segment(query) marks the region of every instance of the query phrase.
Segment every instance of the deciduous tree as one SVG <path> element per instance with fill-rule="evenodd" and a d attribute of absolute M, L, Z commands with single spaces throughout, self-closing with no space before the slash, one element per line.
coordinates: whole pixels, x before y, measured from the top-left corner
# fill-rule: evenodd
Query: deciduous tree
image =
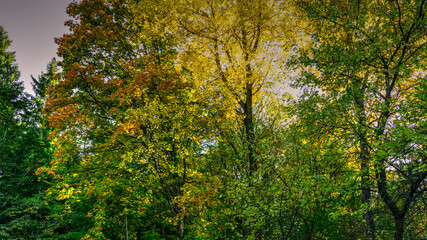
<path fill-rule="evenodd" d="M 191 79 L 186 71 L 174 64 L 174 52 L 167 34 L 164 30 L 156 28 L 149 18 L 136 19 L 125 1 L 98 1 L 73 2 L 68 8 L 68 14 L 75 19 L 67 23 L 72 32 L 58 39 L 59 48 L 58 53 L 64 59 L 60 63 L 65 78 L 50 88 L 46 108 L 53 131 L 52 137 L 56 146 L 52 167 L 43 169 L 57 178 L 51 190 L 52 195 L 63 202 L 70 214 L 83 208 L 91 224 L 85 234 L 87 238 L 113 238 L 119 237 L 135 239 L 158 237 L 184 239 L 185 233 L 186 213 L 181 201 L 185 188 L 197 176 L 197 170 L 194 166 L 194 155 L 198 150 L 200 126 L 198 119 L 201 115 L 193 99 L 197 97 L 192 89 Z"/>
<path fill-rule="evenodd" d="M 427 175 L 424 162 L 425 139 L 419 138 L 425 128 L 425 112 L 418 109 L 425 109 L 425 105 L 419 105 L 417 98 L 425 94 L 425 81 L 426 37 L 426 1 L 378 1 L 374 2 L 362 1 L 298 1 L 315 28 L 313 36 L 314 46 L 308 51 L 301 51 L 301 61 L 307 69 L 298 82 L 301 86 L 313 87 L 318 94 L 312 95 L 319 99 L 320 111 L 334 112 L 343 118 L 342 122 L 330 127 L 343 129 L 352 138 L 358 149 L 362 195 L 362 200 L 365 205 L 366 239 L 376 239 L 373 193 L 376 189 L 383 202 L 387 206 L 395 224 L 394 239 L 402 239 L 404 235 L 405 216 L 410 208 L 426 191 L 423 185 Z"/>

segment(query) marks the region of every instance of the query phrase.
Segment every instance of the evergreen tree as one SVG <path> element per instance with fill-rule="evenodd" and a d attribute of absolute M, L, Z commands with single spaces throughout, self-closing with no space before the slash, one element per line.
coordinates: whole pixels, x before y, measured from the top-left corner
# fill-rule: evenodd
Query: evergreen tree
<path fill-rule="evenodd" d="M 5 173 L 0 182 L 0 199 L 2 203 L 0 207 L 0 237 L 10 239 L 34 239 L 42 237 L 48 225 L 47 217 L 50 209 L 45 205 L 44 193 L 48 185 L 47 182 L 40 182 L 35 174 L 37 168 L 48 163 L 52 154 L 48 139 L 48 129 L 46 121 L 41 112 L 42 100 L 46 90 L 44 86 L 50 82 L 50 76 L 45 74 L 38 81 L 34 81 L 35 98 L 24 92 L 23 83 L 18 81 L 20 75 L 15 60 L 14 53 L 7 50 L 11 42 L 8 38 L 4 29 L 0 26 L 0 137 L 0 169 Z"/>

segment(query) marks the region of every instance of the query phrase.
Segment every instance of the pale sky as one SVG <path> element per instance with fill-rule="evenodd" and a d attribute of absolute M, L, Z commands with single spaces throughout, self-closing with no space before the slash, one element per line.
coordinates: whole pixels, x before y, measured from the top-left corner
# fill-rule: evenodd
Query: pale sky
<path fill-rule="evenodd" d="M 64 26 L 64 22 L 69 19 L 66 13 L 66 8 L 73 0 L 0 0 L 0 25 L 4 27 L 8 36 L 12 43 L 8 50 L 15 51 L 16 62 L 21 73 L 20 81 L 24 82 L 25 92 L 33 93 L 31 85 L 31 75 L 37 77 L 42 71 L 46 73 L 46 66 L 51 59 L 56 56 L 56 52 L 57 46 L 54 42 L 54 38 L 61 36 L 69 30 Z"/>

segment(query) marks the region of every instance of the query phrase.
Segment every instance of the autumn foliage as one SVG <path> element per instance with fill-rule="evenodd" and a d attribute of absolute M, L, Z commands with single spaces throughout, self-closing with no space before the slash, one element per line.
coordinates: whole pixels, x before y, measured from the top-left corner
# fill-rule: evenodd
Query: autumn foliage
<path fill-rule="evenodd" d="M 29 223 L 39 216 L 43 224 L 28 238 L 41 239 L 371 239 L 420 239 L 426 237 L 426 113 L 427 1 L 310 1 L 240 0 L 232 1 L 170 0 L 84 0 L 72 2 L 66 10 L 71 19 L 65 23 L 71 32 L 57 38 L 60 71 L 56 69 L 56 61 L 51 63 L 49 72 L 33 82 L 38 93 L 35 100 L 24 101 L 16 81 L 2 81 L 3 85 L 17 88 L 14 104 L 1 106 L 0 145 L 11 130 L 24 133 L 33 131 L 41 133 L 31 135 L 41 143 L 33 155 L 17 156 L 24 143 L 1 151 L 20 159 L 20 166 L 31 163 L 29 168 L 39 182 L 37 193 L 28 193 L 20 204 L 9 204 L 14 210 L 0 212 L 0 220 L 6 227 L 0 227 L 0 236 L 12 237 L 13 228 L 23 230 L 12 220 L 15 215 Z M 26 118 L 21 109 L 34 101 L 36 115 Z M 38 122 L 22 132 L 20 126 L 34 118 Z M 298 89 L 299 93 L 289 94 L 287 83 Z M 37 153 L 44 158 L 38 162 L 30 162 Z M 0 91 L 2 102 L 7 93 Z M 15 169 L 9 161 L 6 168 Z"/>

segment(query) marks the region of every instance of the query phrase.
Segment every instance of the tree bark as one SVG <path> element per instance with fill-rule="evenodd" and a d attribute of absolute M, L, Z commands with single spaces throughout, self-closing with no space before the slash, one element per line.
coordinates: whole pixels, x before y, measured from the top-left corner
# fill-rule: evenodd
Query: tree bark
<path fill-rule="evenodd" d="M 256 171 L 257 170 L 257 166 L 255 157 L 254 138 L 254 134 L 253 113 L 253 93 L 252 84 L 248 83 L 246 85 L 246 94 L 245 111 L 244 109 L 245 116 L 244 123 L 246 138 L 246 142 L 248 146 L 248 153 L 249 171 L 249 175 L 252 176 L 252 173 Z"/>
<path fill-rule="evenodd" d="M 394 217 L 395 225 L 394 230 L 395 228 L 394 239 L 397 240 L 401 240 L 403 239 L 404 227 L 404 219 L 405 215 L 404 214 L 400 214 L 395 216 Z"/>
<path fill-rule="evenodd" d="M 185 228 L 184 216 L 182 215 L 177 225 L 176 232 L 177 237 L 175 238 L 178 240 L 183 240 L 184 238 L 184 226 Z M 183 214 L 182 212 L 181 214 Z"/>
<path fill-rule="evenodd" d="M 354 105 L 357 110 L 358 126 L 358 133 L 360 148 L 360 153 L 359 158 L 361 162 L 361 179 L 362 199 L 362 203 L 367 206 L 367 208 L 364 213 L 365 225 L 364 236 L 365 234 L 365 239 L 371 240 L 375 240 L 375 223 L 373 213 L 370 208 L 371 202 L 370 170 L 369 167 L 369 154 L 370 156 L 369 148 L 366 131 L 367 126 L 365 104 L 365 95 L 364 91 L 366 90 L 362 79 L 358 79 L 360 80 L 355 82 L 354 97 L 355 105 Z"/>
<path fill-rule="evenodd" d="M 360 155 L 361 161 L 361 168 L 362 174 L 361 178 L 362 198 L 362 203 L 366 205 L 368 209 L 364 211 L 365 227 L 365 239 L 375 240 L 375 224 L 372 210 L 370 209 L 371 201 L 370 181 L 369 172 L 368 149 L 368 145 L 364 138 L 363 140 L 365 134 L 362 134 L 361 145 L 361 151 Z"/>

